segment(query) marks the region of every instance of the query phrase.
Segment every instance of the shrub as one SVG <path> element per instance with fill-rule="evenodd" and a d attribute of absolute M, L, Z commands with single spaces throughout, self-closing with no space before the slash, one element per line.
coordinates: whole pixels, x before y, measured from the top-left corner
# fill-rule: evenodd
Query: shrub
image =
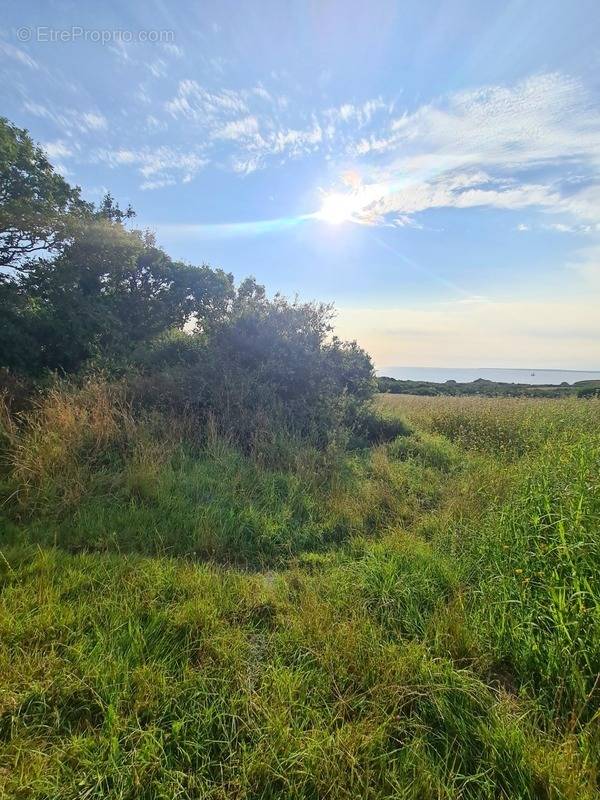
<path fill-rule="evenodd" d="M 389 449 L 391 456 L 404 460 L 410 458 L 415 459 L 424 465 L 445 471 L 449 471 L 458 465 L 465 458 L 457 446 L 443 436 L 420 431 L 410 436 L 401 437 L 392 442 Z"/>
<path fill-rule="evenodd" d="M 230 436 L 247 449 L 258 449 L 261 442 L 270 443 L 273 430 L 304 438 L 322 449 L 344 437 L 344 429 L 358 421 L 375 390 L 372 364 L 369 356 L 354 343 L 329 337 L 332 308 L 320 304 L 289 302 L 278 296 L 269 301 L 255 284 L 250 297 L 248 284 L 243 284 L 229 317 L 211 330 L 190 335 L 178 333 L 166 335 L 138 353 L 135 360 L 140 373 L 129 382 L 138 403 L 171 411 L 192 412 L 200 421 L 211 417 L 221 433 Z"/>

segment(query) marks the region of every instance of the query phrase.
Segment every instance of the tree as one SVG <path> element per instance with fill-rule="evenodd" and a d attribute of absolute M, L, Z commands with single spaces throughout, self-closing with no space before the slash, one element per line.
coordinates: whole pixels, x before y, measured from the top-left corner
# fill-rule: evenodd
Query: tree
<path fill-rule="evenodd" d="M 96 212 L 97 216 L 113 222 L 123 223 L 136 216 L 135 212 L 130 204 L 125 211 L 122 211 L 118 203 L 113 197 L 111 193 L 107 192 L 104 196 L 102 201 Z"/>
<path fill-rule="evenodd" d="M 19 270 L 27 264 L 27 258 L 39 253 L 51 254 L 59 252 L 72 235 L 74 223 L 92 211 L 92 206 L 81 199 L 79 187 L 73 188 L 53 169 L 42 149 L 33 142 L 27 131 L 15 127 L 4 118 L 0 118 L 0 267 L 9 267 Z"/>
<path fill-rule="evenodd" d="M 318 445 L 326 444 L 344 425 L 356 421 L 375 388 L 373 367 L 369 356 L 355 344 L 332 338 L 332 307 L 326 304 L 290 302 L 277 294 L 272 300 L 254 278 L 247 278 L 235 289 L 232 275 L 219 270 L 175 262 L 157 246 L 153 234 L 124 226 L 135 214 L 129 206 L 124 212 L 109 193 L 97 208 L 80 200 L 79 189 L 68 186 L 25 132 L 2 120 L 0 126 L 0 265 L 10 267 L 0 279 L 0 365 L 36 378 L 49 369 L 73 374 L 92 364 L 137 365 L 148 380 L 142 395 L 144 402 L 163 402 L 217 418 L 240 441 L 249 442 L 275 425 L 310 438 Z M 194 334 L 181 333 L 193 327 Z"/>
<path fill-rule="evenodd" d="M 124 225 L 136 215 L 130 205 L 123 211 L 109 192 L 97 207 L 81 200 L 79 188 L 70 186 L 52 167 L 41 148 L 34 143 L 28 133 L 0 117 L 0 268 L 0 315 L 4 323 L 0 332 L 0 365 L 35 376 L 46 369 L 75 372 L 92 359 L 121 360 L 136 347 L 168 329 L 193 324 L 205 332 L 224 318 L 234 299 L 232 276 L 205 266 L 198 268 L 173 261 L 159 248 L 151 233 L 127 229 Z"/>
<path fill-rule="evenodd" d="M 29 264 L 27 271 L 17 280 L 0 285 L 0 307 L 12 306 L 10 331 L 0 338 L 0 364 L 12 366 L 28 364 L 27 372 L 34 373 L 46 369 L 75 372 L 92 358 L 114 361 L 123 360 L 134 348 L 171 328 L 181 328 L 193 321 L 207 329 L 223 316 L 233 294 L 232 276 L 205 266 L 197 268 L 172 261 L 156 244 L 152 234 L 128 230 L 105 214 L 96 214 L 55 259 L 39 259 Z"/>

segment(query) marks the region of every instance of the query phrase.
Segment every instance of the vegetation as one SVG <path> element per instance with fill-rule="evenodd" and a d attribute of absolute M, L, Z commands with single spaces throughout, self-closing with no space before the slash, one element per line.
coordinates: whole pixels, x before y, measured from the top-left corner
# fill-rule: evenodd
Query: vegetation
<path fill-rule="evenodd" d="M 469 396 L 562 398 L 572 396 L 583 398 L 596 397 L 600 396 L 600 380 L 592 380 L 580 381 L 570 384 L 565 382 L 559 385 L 546 385 L 519 383 L 503 383 L 480 378 L 470 382 L 460 382 L 449 380 L 442 383 L 426 381 L 401 380 L 390 377 L 381 376 L 377 379 L 378 391 L 383 393 L 416 395 L 423 396 Z"/>
<path fill-rule="evenodd" d="M 595 400 L 378 395 L 368 354 L 332 336 L 330 307 L 269 298 L 253 278 L 236 285 L 223 271 L 173 263 L 146 233 L 127 229 L 129 218 L 109 196 L 99 208 L 52 208 L 78 220 L 53 254 L 21 254 L 0 285 L 3 380 L 0 414 L 0 796 L 10 798 L 215 798 L 419 798 L 566 798 L 590 800 L 599 794 L 600 716 L 600 404 Z M 7 126 L 4 140 L 30 146 L 25 134 Z M 41 157 L 36 150 L 24 168 L 35 176 Z"/>
<path fill-rule="evenodd" d="M 597 404 L 571 401 L 473 400 L 394 398 L 403 434 L 385 445 L 323 452 L 298 440 L 264 454 L 245 454 L 211 430 L 194 450 L 182 422 L 168 430 L 152 416 L 136 421 L 115 388 L 98 382 L 80 388 L 56 387 L 23 419 L 5 422 L 5 485 L 1 607 L 2 791 L 8 797 L 426 797 L 593 797 L 597 795 L 600 556 L 596 531 L 600 520 L 598 410 Z"/>

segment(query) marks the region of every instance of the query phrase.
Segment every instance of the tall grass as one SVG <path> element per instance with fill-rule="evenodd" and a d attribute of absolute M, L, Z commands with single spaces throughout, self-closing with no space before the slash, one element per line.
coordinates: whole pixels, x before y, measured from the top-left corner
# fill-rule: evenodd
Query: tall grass
<path fill-rule="evenodd" d="M 442 435 L 465 448 L 488 452 L 496 458 L 517 458 L 538 450 L 544 443 L 555 437 L 563 438 L 571 433 L 577 437 L 583 433 L 595 433 L 600 426 L 600 404 L 594 401 L 583 401 L 572 398 L 558 400 L 548 399 L 457 397 L 419 397 L 407 395 L 379 395 L 378 404 L 389 413 L 393 412 L 422 428 Z"/>
<path fill-rule="evenodd" d="M 600 403 L 396 397 L 378 429 L 402 433 L 390 443 L 318 452 L 281 432 L 251 452 L 192 422 L 136 414 L 118 390 L 99 383 L 78 390 L 60 386 L 25 417 L 4 416 L 2 537 L 0 566 L 0 796 L 19 798 L 419 798 L 585 798 L 598 797 L 600 633 L 600 441 L 598 429 Z"/>
<path fill-rule="evenodd" d="M 520 710 L 496 694 L 471 671 L 456 667 L 450 659 L 432 655 L 420 640 L 453 584 L 419 545 L 414 553 L 403 546 L 389 562 L 394 549 L 366 554 L 364 568 L 340 565 L 311 579 L 296 570 L 271 580 L 169 561 L 109 556 L 66 556 L 57 551 L 14 554 L 5 566 L 1 611 L 2 652 L 1 659 L 3 762 L 11 767 L 0 775 L 3 796 L 52 797 L 345 797 L 489 797 L 586 796 L 585 779 L 575 757 L 564 756 L 557 765 L 550 744 L 533 735 Z M 411 600 L 408 587 L 415 578 L 419 589 Z M 20 652 L 18 663 L 9 654 Z"/>
<path fill-rule="evenodd" d="M 64 383 L 47 393 L 34 410 L 11 422 L 3 457 L 10 469 L 5 488 L 5 508 L 13 520 L 12 540 L 57 544 L 73 552 L 117 549 L 122 552 L 186 555 L 256 566 L 266 562 L 281 563 L 300 551 L 324 549 L 362 535 L 377 535 L 401 518 L 415 517 L 421 502 L 434 501 L 435 486 L 427 484 L 410 466 L 388 456 L 385 447 L 351 452 L 331 447 L 323 452 L 280 431 L 259 444 L 252 455 L 243 453 L 209 423 L 200 429 L 188 418 L 164 418 L 155 414 L 133 413 L 123 387 L 95 380 L 79 388 Z"/>
<path fill-rule="evenodd" d="M 548 720 L 561 720 L 571 729 L 591 724 L 599 717 L 600 703 L 600 437 L 596 435 L 572 443 L 550 441 L 531 463 L 510 500 L 491 514 L 483 537 L 480 530 L 470 531 L 458 552 L 467 560 L 475 587 L 471 601 L 471 615 L 485 650 L 533 694 Z"/>

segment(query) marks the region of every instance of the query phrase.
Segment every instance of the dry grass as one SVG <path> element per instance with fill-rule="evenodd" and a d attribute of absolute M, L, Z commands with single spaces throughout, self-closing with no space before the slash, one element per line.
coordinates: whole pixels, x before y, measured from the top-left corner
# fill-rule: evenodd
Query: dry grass
<path fill-rule="evenodd" d="M 455 397 L 420 397 L 408 395 L 381 394 L 377 398 L 377 404 L 387 411 L 401 415 L 414 425 L 440 434 L 468 449 L 486 451 L 498 458 L 516 458 L 537 450 L 546 442 L 555 437 L 563 438 L 573 432 L 577 436 L 584 432 L 594 433 L 600 426 L 600 404 L 594 400 L 584 401 L 573 398 L 553 399 Z"/>

